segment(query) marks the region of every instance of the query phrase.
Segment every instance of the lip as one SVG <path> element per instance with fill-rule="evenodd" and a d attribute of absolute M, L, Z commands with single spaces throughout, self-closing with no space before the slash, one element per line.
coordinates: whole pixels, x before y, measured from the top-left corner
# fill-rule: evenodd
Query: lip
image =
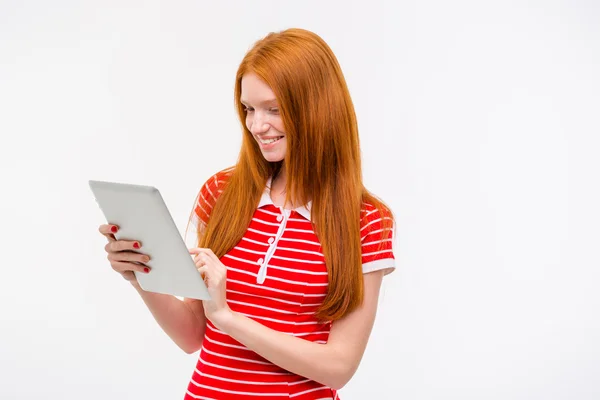
<path fill-rule="evenodd" d="M 285 138 L 285 136 L 283 135 L 275 135 L 277 136 L 258 137 L 258 136 L 254 138 L 256 138 L 259 145 L 262 149 L 267 150 L 272 148 L 276 146 L 281 140 Z M 276 138 L 281 138 L 281 139 L 272 143 L 267 144 L 263 144 L 260 140 L 266 140 L 273 139 Z"/>
<path fill-rule="evenodd" d="M 275 138 L 284 137 L 284 135 L 275 135 L 271 136 L 255 136 L 257 139 L 262 140 L 267 140 Z"/>

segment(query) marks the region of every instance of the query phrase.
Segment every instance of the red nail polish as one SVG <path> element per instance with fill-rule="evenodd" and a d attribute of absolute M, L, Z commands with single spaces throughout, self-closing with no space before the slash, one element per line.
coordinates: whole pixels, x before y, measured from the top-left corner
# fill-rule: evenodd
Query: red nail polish
<path fill-rule="evenodd" d="M 140 248 L 140 244 L 137 242 L 136 241 L 133 245 L 134 248 L 138 249 Z"/>
<path fill-rule="evenodd" d="M 112 226 L 111 229 L 112 232 L 115 233 L 116 233 L 118 229 L 117 228 L 116 226 Z"/>
<path fill-rule="evenodd" d="M 144 272 L 147 273 L 149 273 L 149 268 L 145 267 L 147 268 L 144 268 Z"/>

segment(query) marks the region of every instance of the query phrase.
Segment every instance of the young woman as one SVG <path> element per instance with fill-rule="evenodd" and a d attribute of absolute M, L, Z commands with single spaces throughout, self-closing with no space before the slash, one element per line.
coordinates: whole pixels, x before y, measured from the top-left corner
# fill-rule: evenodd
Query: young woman
<path fill-rule="evenodd" d="M 302 28 L 267 34 L 246 54 L 237 72 L 235 87 L 235 104 L 243 129 L 243 143 L 236 165 L 209 178 L 199 190 L 188 226 L 195 242 L 190 251 L 211 295 L 211 301 L 198 301 L 142 291 L 133 272 L 152 273 L 144 264 L 149 260 L 138 241 L 116 241 L 113 234 L 119 229 L 113 225 L 102 225 L 99 230 L 110 240 L 106 248 L 112 267 L 133 285 L 163 330 L 187 353 L 201 351 L 184 399 L 338 399 L 337 391 L 347 383 L 359 366 L 374 322 L 382 277 L 394 269 L 392 213 L 384 204 L 366 190 L 362 182 L 358 129 L 353 105 L 340 67 L 330 47 L 317 35 Z"/>

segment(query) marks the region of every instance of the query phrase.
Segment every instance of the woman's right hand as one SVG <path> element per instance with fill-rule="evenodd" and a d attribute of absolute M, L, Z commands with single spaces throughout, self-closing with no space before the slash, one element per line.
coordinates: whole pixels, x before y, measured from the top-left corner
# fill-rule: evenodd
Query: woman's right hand
<path fill-rule="evenodd" d="M 108 239 L 108 244 L 104 247 L 107 254 L 107 258 L 115 271 L 121 274 L 123 278 L 130 282 L 133 286 L 139 286 L 134 271 L 145 273 L 150 273 L 150 268 L 145 264 L 151 259 L 148 255 L 134 251 L 140 249 L 142 245 L 139 241 L 121 240 L 117 240 L 114 235 L 118 230 L 118 226 L 110 224 L 104 224 L 99 226 L 99 232 Z"/>

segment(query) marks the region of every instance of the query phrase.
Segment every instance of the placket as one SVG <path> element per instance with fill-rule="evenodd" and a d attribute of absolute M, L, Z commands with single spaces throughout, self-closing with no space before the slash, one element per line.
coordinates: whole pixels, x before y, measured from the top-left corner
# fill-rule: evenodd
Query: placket
<path fill-rule="evenodd" d="M 264 259 L 260 258 L 257 262 L 260 267 L 257 276 L 257 283 L 263 284 L 267 276 L 267 272 L 268 264 L 276 249 L 277 245 L 285 230 L 286 225 L 292 210 L 283 209 L 279 207 L 281 214 L 277 216 L 277 221 L 280 222 L 275 238 L 271 237 L 268 239 L 269 245 L 270 244 Z"/>

